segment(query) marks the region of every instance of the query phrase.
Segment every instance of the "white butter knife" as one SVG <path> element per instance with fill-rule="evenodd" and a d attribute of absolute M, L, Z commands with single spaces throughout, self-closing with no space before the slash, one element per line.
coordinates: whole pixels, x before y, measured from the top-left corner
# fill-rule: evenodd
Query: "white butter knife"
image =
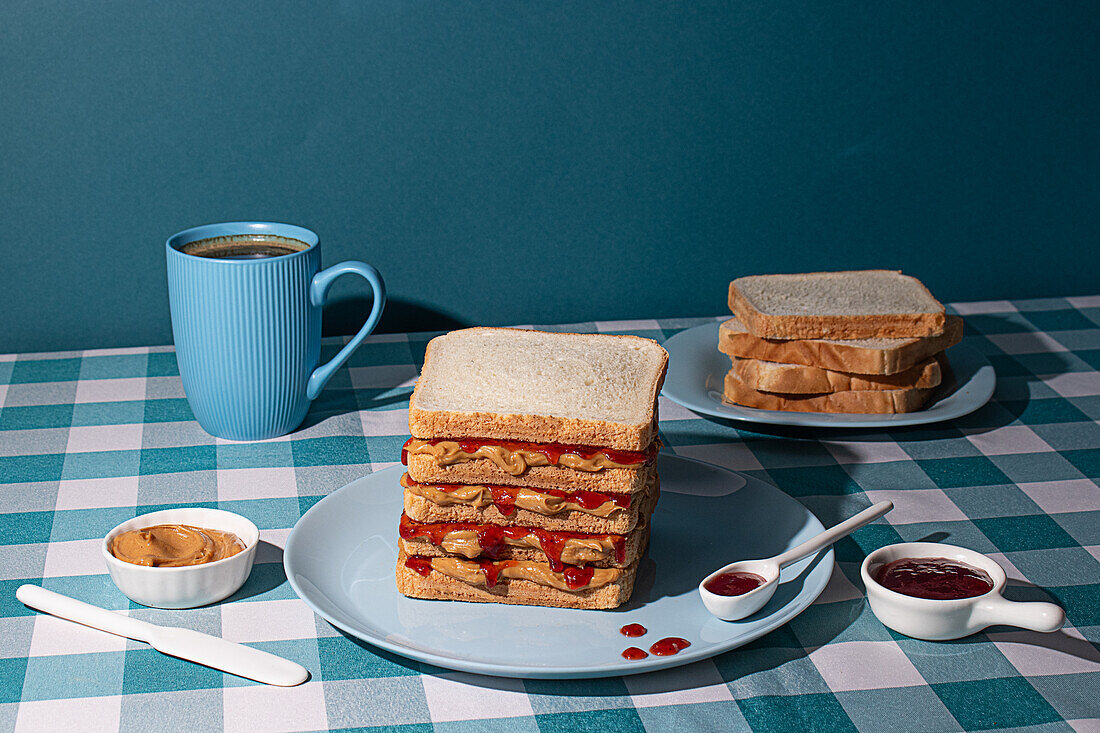
<path fill-rule="evenodd" d="M 34 585 L 24 584 L 16 590 L 17 599 L 31 608 L 113 634 L 147 643 L 162 653 L 267 684 L 279 686 L 294 686 L 305 682 L 310 673 L 299 664 L 257 649 L 189 629 L 159 626 L 110 611 Z"/>

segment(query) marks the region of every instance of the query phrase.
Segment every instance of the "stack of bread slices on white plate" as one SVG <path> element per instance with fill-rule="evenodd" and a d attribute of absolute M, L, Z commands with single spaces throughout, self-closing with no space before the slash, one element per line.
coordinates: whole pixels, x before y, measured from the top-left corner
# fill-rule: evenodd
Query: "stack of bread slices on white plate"
<path fill-rule="evenodd" d="M 410 402 L 409 425 L 412 436 L 403 449 L 404 511 L 400 519 L 396 585 L 401 594 L 418 598 L 598 609 L 618 607 L 631 596 L 640 560 L 648 545 L 651 518 L 659 493 L 656 459 L 658 448 L 656 402 L 669 357 L 657 342 L 632 336 L 551 333 L 501 328 L 471 328 L 434 338 L 428 345 L 423 369 Z"/>
<path fill-rule="evenodd" d="M 834 413 L 902 413 L 920 410 L 950 372 L 944 351 L 962 340 L 962 318 L 946 314 L 944 307 L 918 279 L 888 269 L 742 277 L 729 284 L 729 307 L 735 316 L 719 326 L 718 349 L 731 358 L 732 366 L 724 381 L 724 398 L 731 403 L 757 409 Z"/>

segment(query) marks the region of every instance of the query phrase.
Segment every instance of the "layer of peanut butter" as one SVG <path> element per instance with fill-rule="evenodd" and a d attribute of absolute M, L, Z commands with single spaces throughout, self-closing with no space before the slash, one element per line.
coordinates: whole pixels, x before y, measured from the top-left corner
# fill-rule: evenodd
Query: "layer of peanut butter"
<path fill-rule="evenodd" d="M 564 542 L 561 553 L 561 562 L 572 565 L 584 565 L 614 558 L 614 541 L 607 537 L 591 537 L 589 538 L 570 538 Z M 483 551 L 476 532 L 471 530 L 454 530 L 443 536 L 440 546 L 447 553 L 472 559 L 480 556 Z M 544 551 L 539 538 L 533 534 L 518 538 L 504 537 L 505 544 L 512 547 Z"/>
<path fill-rule="evenodd" d="M 545 563 L 517 561 L 508 561 L 500 567 L 498 578 L 526 580 L 565 591 L 576 592 L 601 587 L 617 581 L 624 571 L 618 568 L 594 568 L 591 580 L 583 586 L 571 588 L 567 585 L 562 574 L 553 572 Z M 431 558 L 432 569 L 467 584 L 487 587 L 486 573 L 477 563 L 451 558 Z"/>
<path fill-rule="evenodd" d="M 139 565 L 157 567 L 174 567 L 195 565 L 212 562 L 233 556 L 244 550 L 246 545 L 233 533 L 185 525 L 174 524 L 153 526 L 121 533 L 111 541 L 109 548 L 112 555 L 122 561 Z"/>
<path fill-rule="evenodd" d="M 510 450 L 498 445 L 482 445 L 472 452 L 463 451 L 459 442 L 443 441 L 433 444 L 428 441 L 413 438 L 405 448 L 410 455 L 432 455 L 440 467 L 480 459 L 488 459 L 502 470 L 514 476 L 519 476 L 532 466 L 545 466 L 554 465 L 547 456 L 539 452 L 522 449 Z M 639 464 L 635 463 L 627 464 L 615 462 L 602 453 L 598 453 L 589 458 L 564 452 L 560 457 L 557 464 L 580 471 L 595 472 L 608 468 L 638 468 Z"/>
<path fill-rule="evenodd" d="M 529 488 L 517 487 L 514 491 L 514 505 L 518 508 L 534 512 L 546 516 L 552 516 L 565 511 L 579 511 L 605 519 L 626 509 L 609 500 L 593 508 L 587 508 L 578 503 L 567 498 L 558 497 Z M 485 508 L 493 503 L 492 494 L 488 487 L 481 485 L 462 486 L 450 491 L 444 491 L 434 486 L 403 480 L 402 484 L 408 492 L 421 497 L 439 506 L 469 505 L 479 509 Z"/>

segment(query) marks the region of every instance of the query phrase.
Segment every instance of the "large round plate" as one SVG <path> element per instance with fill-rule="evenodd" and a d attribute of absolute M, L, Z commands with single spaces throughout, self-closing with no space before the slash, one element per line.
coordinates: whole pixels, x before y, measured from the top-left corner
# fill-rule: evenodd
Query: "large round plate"
<path fill-rule="evenodd" d="M 402 508 L 401 467 L 390 468 L 357 480 L 326 497 L 304 514 L 287 540 L 283 559 L 290 585 L 309 606 L 339 629 L 387 651 L 442 667 L 491 675 L 534 678 L 579 678 L 634 674 L 693 662 L 745 644 L 784 624 L 810 605 L 827 585 L 834 564 L 831 550 L 784 568 L 776 595 L 761 611 L 740 622 L 724 622 L 708 614 L 697 594 L 697 583 L 711 571 L 733 560 L 773 556 L 822 531 L 822 524 L 800 504 L 771 485 L 711 465 L 663 453 L 658 458 L 662 494 L 652 520 L 650 549 L 641 566 L 631 601 L 613 612 L 410 599 L 398 594 L 395 585 L 397 527 Z M 692 645 L 677 655 L 630 662 L 620 656 L 628 646 L 646 647 L 667 635 L 687 638 Z M 644 637 L 629 640 L 618 631 L 626 623 L 640 623 L 650 631 Z"/>
<path fill-rule="evenodd" d="M 947 351 L 952 375 L 932 395 L 926 407 L 916 412 L 896 414 L 840 414 L 773 411 L 738 406 L 723 401 L 723 380 L 730 367 L 730 358 L 717 350 L 719 322 L 685 330 L 669 338 L 663 345 L 670 355 L 668 371 L 662 390 L 663 395 L 696 413 L 722 419 L 766 424 L 838 428 L 859 428 L 898 427 L 927 424 L 953 419 L 973 412 L 988 402 L 994 391 L 996 378 L 993 367 L 981 353 L 965 345 L 956 345 Z"/>

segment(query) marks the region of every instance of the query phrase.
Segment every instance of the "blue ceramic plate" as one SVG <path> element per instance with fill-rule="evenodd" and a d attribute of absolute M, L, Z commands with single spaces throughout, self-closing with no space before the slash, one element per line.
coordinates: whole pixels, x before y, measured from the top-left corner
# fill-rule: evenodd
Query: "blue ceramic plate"
<path fill-rule="evenodd" d="M 663 344 L 670 356 L 668 371 L 662 390 L 664 396 L 699 414 L 728 420 L 780 425 L 839 428 L 868 428 L 913 426 L 949 420 L 971 413 L 986 404 L 994 392 L 996 378 L 993 367 L 982 354 L 967 346 L 957 345 L 947 351 L 952 376 L 936 389 L 925 408 L 916 412 L 886 415 L 785 412 L 742 407 L 723 401 L 723 380 L 731 365 L 730 358 L 717 350 L 719 322 L 685 330 L 671 337 Z"/>
<path fill-rule="evenodd" d="M 399 655 L 446 668 L 498 676 L 537 678 L 576 678 L 626 675 L 686 664 L 738 647 L 788 622 L 814 601 L 828 583 L 834 563 L 831 550 L 784 568 L 777 594 L 759 613 L 739 622 L 724 622 L 708 614 L 697 594 L 697 585 L 708 573 L 733 560 L 771 556 L 790 548 L 824 529 L 818 520 L 799 503 L 769 484 L 707 464 L 664 453 L 658 458 L 662 495 L 652 519 L 651 544 L 640 568 L 632 598 L 626 605 L 611 612 L 410 599 L 398 594 L 395 585 L 397 527 L 402 508 L 401 467 L 390 468 L 350 483 L 314 505 L 298 522 L 287 541 L 283 562 L 293 590 L 317 613 L 346 633 Z M 677 655 L 629 662 L 620 655 L 629 646 L 644 648 L 667 635 L 687 638 L 692 645 Z M 641 623 L 650 633 L 631 640 L 618 632 L 627 623 Z"/>

